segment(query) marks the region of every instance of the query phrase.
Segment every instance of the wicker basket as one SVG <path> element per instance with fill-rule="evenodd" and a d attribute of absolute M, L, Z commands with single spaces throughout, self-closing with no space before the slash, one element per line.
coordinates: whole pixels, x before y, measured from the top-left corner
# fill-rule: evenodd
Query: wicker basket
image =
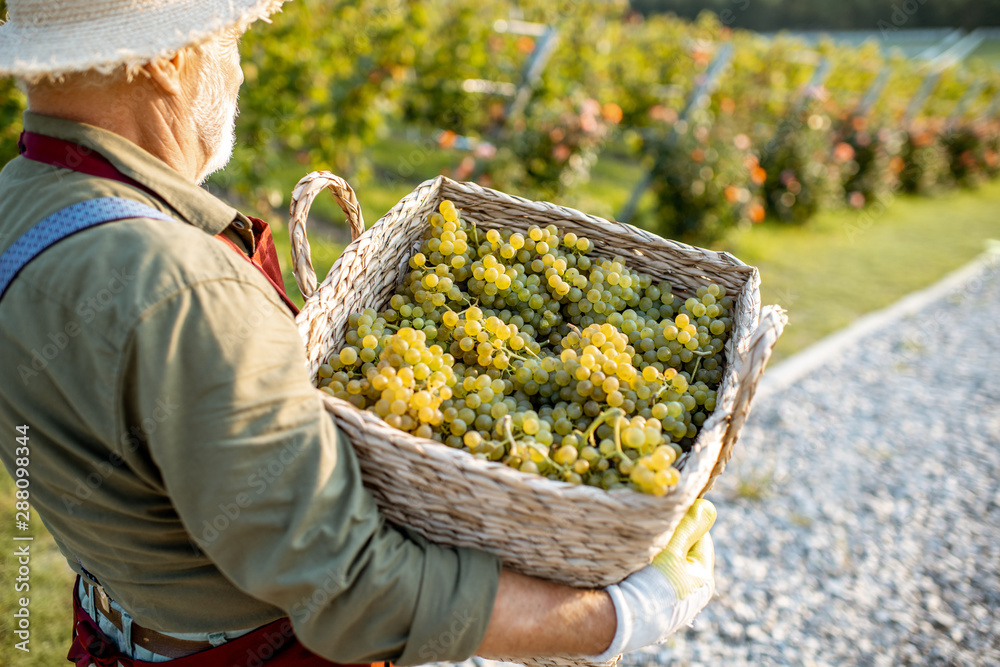
<path fill-rule="evenodd" d="M 306 346 L 311 377 L 315 382 L 319 365 L 344 343 L 349 313 L 367 308 L 383 309 L 407 269 L 407 261 L 417 250 L 428 216 L 443 198 L 452 200 L 464 218 L 480 227 L 526 231 L 529 226 L 555 224 L 562 231 L 585 236 L 594 242 L 596 256 L 624 255 L 635 269 L 669 281 L 678 295 L 691 297 L 696 284 L 717 282 L 735 297 L 733 331 L 724 351 L 727 359 L 714 413 L 706 420 L 691 451 L 679 459 L 680 481 L 665 497 L 567 484 L 519 472 L 501 464 L 480 460 L 464 452 L 389 427 L 376 416 L 320 391 L 325 405 L 355 446 L 366 482 L 386 517 L 442 544 L 477 548 L 496 554 L 513 570 L 574 586 L 597 587 L 615 583 L 644 566 L 661 549 L 692 502 L 707 491 L 725 467 L 750 408 L 751 398 L 786 319 L 780 307 L 759 308 L 759 273 L 732 256 L 668 241 L 642 230 L 544 202 L 536 202 L 443 177 L 423 182 L 365 233 L 360 208 L 352 190 L 341 178 L 327 172 L 315 172 L 302 179 L 293 192 L 289 225 L 296 281 L 307 300 L 297 320 Z M 326 187 L 346 214 L 355 237 L 317 289 L 305 230 L 306 218 L 312 201 Z"/>

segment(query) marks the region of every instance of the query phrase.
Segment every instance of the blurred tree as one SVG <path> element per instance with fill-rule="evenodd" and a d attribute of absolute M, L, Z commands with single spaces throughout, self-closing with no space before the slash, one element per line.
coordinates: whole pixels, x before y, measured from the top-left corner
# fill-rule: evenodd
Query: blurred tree
<path fill-rule="evenodd" d="M 287 4 L 271 25 L 249 31 L 241 42 L 245 80 L 240 97 L 239 141 L 231 168 L 212 179 L 223 188 L 233 187 L 258 202 L 280 205 L 276 179 L 281 168 L 296 161 L 305 169 L 329 169 L 348 177 L 369 167 L 362 155 L 394 111 L 392 104 L 425 41 L 426 10 L 423 2 L 396 0 L 302 0 Z"/>
<path fill-rule="evenodd" d="M 682 18 L 694 19 L 703 10 L 715 11 L 725 25 L 763 31 L 773 31 L 786 29 L 875 30 L 899 28 L 956 27 L 971 28 L 996 25 L 1000 19 L 1000 0 L 950 0 L 946 2 L 928 2 L 924 0 L 842 0 L 836 3 L 822 2 L 803 2 L 796 0 L 631 0 L 632 8 L 644 14 L 671 12 Z"/>
<path fill-rule="evenodd" d="M 21 115 L 25 107 L 25 97 L 16 86 L 13 79 L 7 78 L 0 78 L 0 167 L 17 155 L 17 141 L 21 128 Z M 0 19 L 6 20 L 7 11 L 5 0 L 0 0 Z"/>

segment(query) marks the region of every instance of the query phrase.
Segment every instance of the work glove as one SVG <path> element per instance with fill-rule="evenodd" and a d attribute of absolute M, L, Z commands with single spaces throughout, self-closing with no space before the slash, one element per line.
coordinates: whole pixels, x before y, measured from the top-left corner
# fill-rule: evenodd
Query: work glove
<path fill-rule="evenodd" d="M 665 549 L 657 555 L 650 565 L 634 573 L 618 584 L 605 588 L 613 600 L 617 617 L 616 633 L 609 648 L 601 655 L 590 658 L 593 662 L 607 662 L 619 655 L 662 641 L 679 629 L 689 624 L 707 604 L 714 592 L 714 546 L 708 531 L 714 523 L 717 513 L 713 503 L 699 498 L 690 508 L 679 524 Z"/>

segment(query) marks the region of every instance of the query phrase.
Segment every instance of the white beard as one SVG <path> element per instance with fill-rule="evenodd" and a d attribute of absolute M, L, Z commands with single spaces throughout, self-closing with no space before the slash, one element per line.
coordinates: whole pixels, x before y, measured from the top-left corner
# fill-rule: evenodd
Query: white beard
<path fill-rule="evenodd" d="M 204 183 L 210 175 L 225 168 L 231 159 L 235 143 L 235 125 L 238 114 L 238 95 L 230 96 L 225 74 L 228 66 L 239 69 L 239 54 L 235 47 L 227 54 L 220 53 L 220 49 L 213 46 L 205 50 L 205 58 L 197 92 L 192 102 L 195 130 L 209 158 L 196 180 L 200 184 Z M 234 59 L 227 63 L 227 55 Z"/>
<path fill-rule="evenodd" d="M 202 142 L 209 147 L 210 157 L 196 181 L 200 184 L 204 183 L 210 175 L 224 169 L 231 159 L 236 140 L 235 131 L 235 125 L 238 114 L 237 100 L 235 99 L 214 106 L 218 110 L 210 115 L 213 116 L 211 124 L 200 124 Z"/>

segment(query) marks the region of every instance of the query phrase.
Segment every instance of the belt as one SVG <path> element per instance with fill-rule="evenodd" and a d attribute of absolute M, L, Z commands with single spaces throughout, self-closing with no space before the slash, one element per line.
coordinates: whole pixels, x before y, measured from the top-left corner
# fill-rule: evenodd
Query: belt
<path fill-rule="evenodd" d="M 141 647 L 155 654 L 173 659 L 187 656 L 214 647 L 209 641 L 196 641 L 180 639 L 145 628 L 133 622 L 131 626 L 131 637 L 133 645 Z M 102 587 L 97 586 L 83 578 L 83 582 L 88 586 L 90 596 L 98 613 L 111 623 L 120 631 L 124 632 L 122 616 L 119 611 L 111 607 L 109 599 Z"/>

